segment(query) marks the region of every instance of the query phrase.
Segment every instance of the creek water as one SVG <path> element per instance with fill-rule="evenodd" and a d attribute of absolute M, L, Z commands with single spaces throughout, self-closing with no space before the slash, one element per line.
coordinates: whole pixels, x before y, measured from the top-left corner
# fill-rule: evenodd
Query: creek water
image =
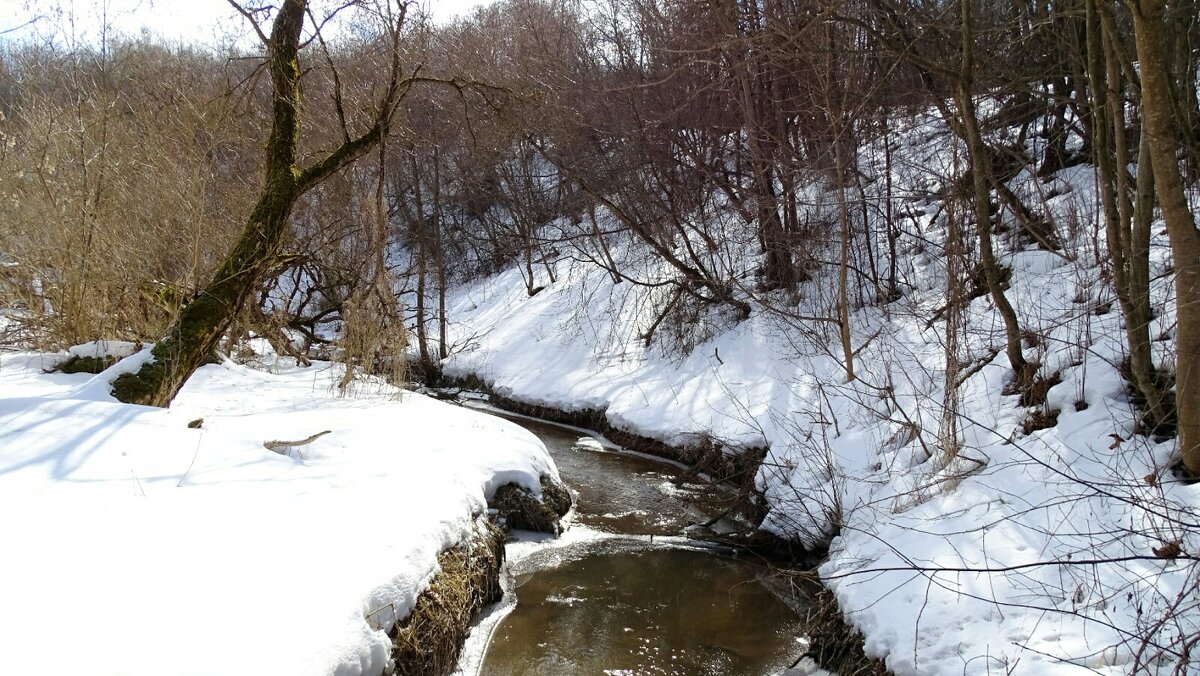
<path fill-rule="evenodd" d="M 706 522 L 725 511 L 730 497 L 687 479 L 685 471 L 667 463 L 604 448 L 594 440 L 580 442 L 581 431 L 524 419 L 513 419 L 539 436 L 553 454 L 563 481 L 577 493 L 573 523 L 561 539 L 510 542 L 506 602 L 481 622 L 466 646 L 463 672 L 500 676 L 530 674 L 773 674 L 791 665 L 803 651 L 797 612 L 768 588 L 766 569 L 680 537 L 687 525 Z"/>

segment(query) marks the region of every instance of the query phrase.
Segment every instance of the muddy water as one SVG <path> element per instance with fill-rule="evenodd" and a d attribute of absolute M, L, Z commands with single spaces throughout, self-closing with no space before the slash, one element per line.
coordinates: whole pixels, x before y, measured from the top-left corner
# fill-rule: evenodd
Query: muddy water
<path fill-rule="evenodd" d="M 510 566 L 510 586 L 515 588 L 516 606 L 494 629 L 479 673 L 498 676 L 524 674 L 771 674 L 788 666 L 800 655 L 798 617 L 760 582 L 764 569 L 713 551 L 689 547 L 676 536 L 689 524 L 708 521 L 726 508 L 720 499 L 705 498 L 700 486 L 681 480 L 684 472 L 661 462 L 576 444 L 581 434 L 560 427 L 516 419 L 543 439 L 557 462 L 563 480 L 578 492 L 574 530 L 585 534 L 575 545 L 533 553 Z"/>

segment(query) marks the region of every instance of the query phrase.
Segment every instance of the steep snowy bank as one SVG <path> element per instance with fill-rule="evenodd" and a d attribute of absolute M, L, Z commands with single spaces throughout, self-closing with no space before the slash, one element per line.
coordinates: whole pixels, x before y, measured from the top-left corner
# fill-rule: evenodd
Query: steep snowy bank
<path fill-rule="evenodd" d="M 1092 169 L 1083 165 L 1044 180 L 1023 174 L 1010 181 L 1011 190 L 1042 205 L 1067 243 L 1063 254 L 1036 250 L 1009 234 L 1001 260 L 1012 272 L 1007 293 L 1032 336 L 1024 357 L 1039 364 L 1046 402 L 1026 405 L 1008 389 L 1012 371 L 1003 352 L 1003 326 L 985 293 L 962 309 L 960 345 L 953 354 L 962 381 L 948 398 L 945 315 L 947 212 L 934 187 L 897 169 L 901 299 L 882 305 L 863 295 L 850 311 L 858 379 L 847 383 L 834 324 L 798 317 L 832 317 L 835 275 L 825 268 L 792 299 L 744 295 L 754 310 L 744 322 L 731 321 L 716 311 L 685 328 L 695 339 L 683 352 L 643 340 L 663 300 L 661 288 L 614 281 L 612 275 L 566 250 L 552 263 L 555 280 L 530 297 L 516 268 L 459 288 L 450 306 L 452 354 L 444 366 L 449 375 L 476 375 L 512 399 L 564 409 L 603 409 L 612 425 L 677 444 L 708 434 L 734 446 L 771 445 L 757 481 L 771 503 L 765 528 L 813 544 L 833 538 L 822 574 L 853 623 L 865 632 L 868 650 L 899 674 L 1074 673 L 1186 670 L 1188 643 L 1200 630 L 1196 549 L 1200 486 L 1181 485 L 1167 468 L 1174 445 L 1135 434 L 1136 415 L 1118 369 L 1122 359 L 1121 320 L 1108 287 Z M 894 149 L 896 167 L 944 167 L 952 177 L 957 156 L 943 131 L 927 122 L 911 126 Z M 1152 256 L 1156 315 L 1150 334 L 1169 337 L 1173 320 L 1169 255 L 1158 227 Z M 657 270 L 637 244 L 615 237 L 609 245 L 617 264 L 651 281 L 672 275 L 665 265 Z M 857 270 L 884 259 L 884 243 L 875 240 L 875 258 L 855 253 Z M 812 188 L 814 214 L 835 204 L 827 192 Z M 1169 339 L 1156 343 L 1160 363 L 1170 363 Z M 866 185 L 870 199 L 882 201 L 882 180 Z M 879 167 L 863 166 L 868 177 L 880 177 Z M 945 427 L 949 405 L 956 430 Z"/>
<path fill-rule="evenodd" d="M 42 373 L 65 355 L 2 354 L 0 362 L 0 528 L 5 557 L 0 566 L 0 673 L 172 674 L 380 674 L 389 659 L 388 627 L 408 613 L 437 570 L 437 554 L 469 537 L 493 490 L 510 481 L 539 493 L 539 476 L 558 474 L 543 445 L 532 434 L 504 421 L 377 384 L 348 399 L 336 396 L 337 368 L 320 362 L 309 369 L 279 366 L 266 373 L 227 363 L 201 368 L 169 410 L 122 405 L 108 398 L 100 384 L 112 377 Z M 263 442 L 299 440 L 326 429 L 329 433 L 306 445 L 267 451 Z"/>

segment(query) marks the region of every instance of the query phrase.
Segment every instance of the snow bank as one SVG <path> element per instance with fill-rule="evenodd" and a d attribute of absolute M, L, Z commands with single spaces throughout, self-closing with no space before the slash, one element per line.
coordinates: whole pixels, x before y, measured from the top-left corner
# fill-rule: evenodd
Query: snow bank
<path fill-rule="evenodd" d="M 437 570 L 436 555 L 469 535 L 493 490 L 511 480 L 538 493 L 540 474 L 558 475 L 542 443 L 529 433 L 505 421 L 381 385 L 350 399 L 334 395 L 340 372 L 331 364 L 258 372 L 229 363 L 204 367 L 191 379 L 169 411 L 115 403 L 100 385 L 112 372 L 93 377 L 42 373 L 53 357 L 3 353 L 0 358 L 0 518 L 0 644 L 0 673 L 177 674 L 382 674 L 390 651 L 385 629 L 408 612 Z M 331 432 L 284 455 L 265 449 L 264 441 L 299 440 L 326 429 Z"/>

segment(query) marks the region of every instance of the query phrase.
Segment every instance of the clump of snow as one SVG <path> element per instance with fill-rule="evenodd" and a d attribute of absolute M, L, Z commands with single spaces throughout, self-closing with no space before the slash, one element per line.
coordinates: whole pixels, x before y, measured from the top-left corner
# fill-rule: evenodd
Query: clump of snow
<path fill-rule="evenodd" d="M 94 358 L 100 358 L 113 357 L 122 358 L 130 356 L 142 348 L 140 344 L 126 341 L 108 340 L 98 340 L 72 346 L 67 349 L 68 355 L 73 357 Z"/>
<path fill-rule="evenodd" d="M 338 367 L 326 363 L 265 374 L 230 363 L 202 367 L 167 410 L 115 403 L 104 392 L 113 374 L 67 376 L 42 373 L 40 354 L 0 354 L 0 514 L 0 539 L 6 553 L 0 569 L 0 673 L 173 674 L 381 674 L 389 660 L 388 626 L 405 616 L 437 570 L 437 554 L 470 536 L 491 492 L 512 480 L 538 494 L 540 475 L 558 475 L 543 445 L 532 434 L 503 420 L 389 388 L 352 398 L 337 398 Z M 263 448 L 270 440 L 297 440 L 330 429 L 291 458 Z M 118 364 L 129 370 L 148 357 L 148 350 Z"/>
<path fill-rule="evenodd" d="M 601 452 L 605 450 L 604 446 L 598 439 L 588 436 L 586 437 L 581 437 L 575 442 L 574 446 L 579 449 L 584 450 Z"/>

